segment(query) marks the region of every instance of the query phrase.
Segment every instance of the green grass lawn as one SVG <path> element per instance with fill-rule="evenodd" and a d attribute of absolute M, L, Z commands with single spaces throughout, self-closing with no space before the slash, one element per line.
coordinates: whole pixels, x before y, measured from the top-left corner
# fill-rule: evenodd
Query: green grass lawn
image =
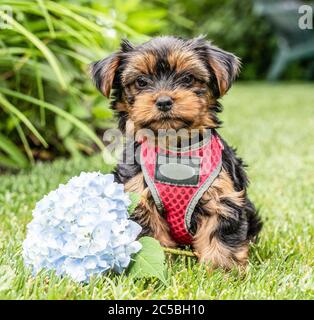
<path fill-rule="evenodd" d="M 51 164 L 40 164 L 30 171 L 24 171 L 16 175 L 4 175 L 0 177 L 0 298 L 9 299 L 257 299 L 314 299 L 314 195 L 314 85 L 296 84 L 292 85 L 241 84 L 234 87 L 222 101 L 225 107 L 223 116 L 224 128 L 220 130 L 227 141 L 236 147 L 249 166 L 248 170 L 251 182 L 249 193 L 251 198 L 259 209 L 264 222 L 264 226 L 258 243 L 251 247 L 250 264 L 247 272 L 243 274 L 218 270 L 208 275 L 203 267 L 190 258 L 179 257 L 174 261 L 170 261 L 167 276 L 168 286 L 157 280 L 135 280 L 124 275 L 109 275 L 96 278 L 88 285 L 77 284 L 66 278 L 61 278 L 44 272 L 34 279 L 23 265 L 21 254 L 21 246 L 25 235 L 27 223 L 31 220 L 31 212 L 36 202 L 45 194 L 81 171 L 91 171 L 98 170 L 106 172 L 111 169 L 104 165 L 100 156 L 87 159 L 65 161 L 61 160 Z"/>

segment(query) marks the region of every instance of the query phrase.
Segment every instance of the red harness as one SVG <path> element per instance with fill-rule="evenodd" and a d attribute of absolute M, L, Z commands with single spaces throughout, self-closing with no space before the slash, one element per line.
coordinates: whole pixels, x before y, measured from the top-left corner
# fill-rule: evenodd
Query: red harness
<path fill-rule="evenodd" d="M 191 218 L 196 205 L 204 193 L 210 186 L 221 170 L 222 160 L 222 152 L 223 146 L 219 138 L 216 134 L 212 134 L 210 129 L 208 136 L 196 144 L 192 144 L 186 148 L 166 149 L 150 145 L 148 141 L 144 140 L 141 144 L 141 165 L 145 180 L 151 192 L 157 207 L 162 214 L 164 214 L 169 225 L 171 236 L 177 243 L 187 245 L 192 243 L 193 235 L 191 231 Z"/>

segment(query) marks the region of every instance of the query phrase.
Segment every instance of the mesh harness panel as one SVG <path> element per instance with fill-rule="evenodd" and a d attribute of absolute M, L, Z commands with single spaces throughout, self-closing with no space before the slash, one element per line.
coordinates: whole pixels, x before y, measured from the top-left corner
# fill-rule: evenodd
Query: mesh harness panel
<path fill-rule="evenodd" d="M 203 194 L 207 190 L 218 175 L 221 170 L 222 164 L 222 152 L 223 146 L 218 136 L 209 132 L 208 137 L 201 141 L 201 143 L 180 149 L 163 149 L 149 144 L 148 140 L 143 140 L 141 144 L 141 165 L 145 180 L 151 192 L 159 212 L 165 217 L 169 225 L 171 237 L 179 244 L 187 245 L 192 243 L 193 235 L 191 231 L 191 218 L 196 205 Z"/>

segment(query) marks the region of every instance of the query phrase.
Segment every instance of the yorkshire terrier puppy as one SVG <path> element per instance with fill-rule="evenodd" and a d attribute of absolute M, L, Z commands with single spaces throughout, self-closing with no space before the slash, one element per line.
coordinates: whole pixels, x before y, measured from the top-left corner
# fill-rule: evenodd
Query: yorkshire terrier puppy
<path fill-rule="evenodd" d="M 242 160 L 236 156 L 235 151 L 220 136 L 217 131 L 221 123 L 216 115 L 223 109 L 218 100 L 228 91 L 239 71 L 240 63 L 237 57 L 216 47 L 201 37 L 189 40 L 168 36 L 153 39 L 136 47 L 126 40 L 122 42 L 120 50 L 108 57 L 93 64 L 91 68 L 93 79 L 98 89 L 107 97 L 112 93 L 112 108 L 117 112 L 120 130 L 128 135 L 131 127 L 136 134 L 142 130 L 148 130 L 156 138 L 159 131 L 170 130 L 175 133 L 184 130 L 188 134 L 178 140 L 174 148 L 168 144 L 160 146 L 149 143 L 144 134 L 137 135 L 133 143 L 134 149 L 129 148 L 130 141 L 125 146 L 124 159 L 132 160 L 119 163 L 114 173 L 116 181 L 124 184 L 126 192 L 138 192 L 142 197 L 132 217 L 143 227 L 142 235 L 154 236 L 164 246 L 171 247 L 190 245 L 197 254 L 201 262 L 210 263 L 214 267 L 229 269 L 236 265 L 245 266 L 248 260 L 249 241 L 254 241 L 261 228 L 262 224 L 254 206 L 247 196 L 248 181 Z M 128 150 L 136 150 L 140 153 L 140 161 L 134 151 L 130 154 Z M 192 142 L 196 136 L 198 143 Z"/>

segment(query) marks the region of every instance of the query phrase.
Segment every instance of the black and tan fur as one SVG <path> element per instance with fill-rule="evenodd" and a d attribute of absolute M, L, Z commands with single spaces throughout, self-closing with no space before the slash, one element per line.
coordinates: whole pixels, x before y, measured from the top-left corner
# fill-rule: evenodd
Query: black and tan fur
<path fill-rule="evenodd" d="M 97 87 L 107 98 L 112 92 L 112 108 L 118 113 L 119 127 L 125 133 L 130 122 L 135 132 L 146 128 L 156 132 L 160 129 L 203 129 L 210 128 L 216 131 L 220 124 L 217 114 L 222 111 L 222 107 L 217 100 L 227 92 L 238 73 L 240 63 L 237 57 L 214 46 L 202 38 L 187 40 L 168 36 L 153 39 L 141 45 L 134 46 L 126 40 L 122 42 L 120 51 L 92 65 L 92 74 Z M 261 223 L 254 206 L 247 196 L 248 181 L 242 160 L 236 156 L 235 151 L 222 139 L 224 146 L 222 158 L 223 168 L 219 175 L 200 200 L 193 213 L 192 224 L 194 230 L 193 247 L 202 262 L 211 262 L 213 267 L 223 267 L 229 270 L 234 264 L 243 265 L 247 264 L 249 241 L 254 240 L 261 228 Z M 158 211 L 149 189 L 145 183 L 140 164 L 135 161 L 134 165 L 122 163 L 116 168 L 115 175 L 116 181 L 123 183 L 126 191 L 138 192 L 143 196 L 132 217 L 143 227 L 142 234 L 150 235 L 159 240 L 162 245 L 172 247 L 178 246 L 169 235 L 169 228 L 165 219 Z M 159 96 L 170 96 L 174 104 L 168 113 L 160 112 L 155 104 Z M 135 141 L 135 149 L 140 145 Z"/>

